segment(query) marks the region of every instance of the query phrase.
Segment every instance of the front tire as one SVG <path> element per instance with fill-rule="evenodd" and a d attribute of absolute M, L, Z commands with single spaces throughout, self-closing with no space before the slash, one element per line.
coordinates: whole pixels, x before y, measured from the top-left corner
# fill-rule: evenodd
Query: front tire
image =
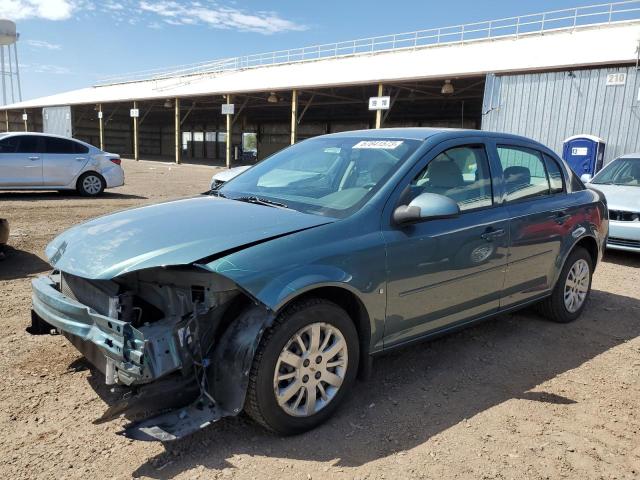
<path fill-rule="evenodd" d="M 543 300 L 539 306 L 540 312 L 548 319 L 558 323 L 568 323 L 574 321 L 580 316 L 586 305 L 591 289 L 593 266 L 593 261 L 589 253 L 583 247 L 577 247 L 569 256 L 564 266 L 551 296 Z"/>
<path fill-rule="evenodd" d="M 101 175 L 94 172 L 86 172 L 80 176 L 77 182 L 77 190 L 80 195 L 87 197 L 94 197 L 100 195 L 104 190 L 106 186 L 105 182 Z"/>
<path fill-rule="evenodd" d="M 250 374 L 245 411 L 258 423 L 268 429 L 284 435 L 298 434 L 314 428 L 328 419 L 335 411 L 354 383 L 358 369 L 359 351 L 358 335 L 352 320 L 344 310 L 332 302 L 322 299 L 306 299 L 287 307 L 276 319 L 261 341 L 255 356 Z"/>

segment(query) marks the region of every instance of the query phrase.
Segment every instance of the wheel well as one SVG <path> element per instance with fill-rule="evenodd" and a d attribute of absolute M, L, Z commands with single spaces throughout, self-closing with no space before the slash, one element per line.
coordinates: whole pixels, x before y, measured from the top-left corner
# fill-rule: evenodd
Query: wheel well
<path fill-rule="evenodd" d="M 577 242 L 573 249 L 580 247 L 584 248 L 590 254 L 592 261 L 593 268 L 595 269 L 596 265 L 598 261 L 598 247 L 597 243 L 595 239 L 591 237 L 585 237 Z"/>
<path fill-rule="evenodd" d="M 98 172 L 89 170 L 89 171 L 82 172 L 78 177 L 76 183 L 76 187 L 78 186 L 80 181 L 85 175 L 90 174 L 94 174 L 100 178 L 106 186 L 106 181 L 104 177 Z"/>
<path fill-rule="evenodd" d="M 369 356 L 371 333 L 371 327 L 369 315 L 361 300 L 354 294 L 348 290 L 338 287 L 321 287 L 306 292 L 292 299 L 283 306 L 277 313 L 282 311 L 294 302 L 311 297 L 316 298 L 321 298 L 330 301 L 343 308 L 347 313 L 354 323 L 359 338 L 360 350 L 360 363 L 359 369 L 362 373 L 369 365 Z M 234 298 L 224 313 L 220 323 L 216 328 L 216 335 L 221 335 L 238 316 L 245 309 L 256 302 L 243 293 Z"/>
<path fill-rule="evenodd" d="M 371 334 L 371 327 L 369 315 L 364 305 L 358 297 L 348 290 L 338 287 L 321 287 L 306 292 L 288 302 L 283 308 L 285 308 L 293 302 L 306 298 L 321 298 L 332 302 L 343 308 L 347 313 L 354 323 L 358 334 L 360 347 L 360 355 L 359 370 L 361 371 L 368 365 Z"/>

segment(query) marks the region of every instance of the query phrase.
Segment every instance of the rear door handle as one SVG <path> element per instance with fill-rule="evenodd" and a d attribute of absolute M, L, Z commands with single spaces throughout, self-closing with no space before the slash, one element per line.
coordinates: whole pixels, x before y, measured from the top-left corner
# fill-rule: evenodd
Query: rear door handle
<path fill-rule="evenodd" d="M 28 158 L 30 159 L 28 160 L 35 161 L 40 159 L 40 157 L 38 156 L 32 156 Z"/>
<path fill-rule="evenodd" d="M 83 161 L 87 159 L 84 157 L 76 157 L 75 159 L 78 161 Z"/>
<path fill-rule="evenodd" d="M 485 240 L 490 242 L 497 238 L 499 238 L 505 235 L 505 230 L 503 229 L 490 229 L 481 235 L 481 238 Z"/>

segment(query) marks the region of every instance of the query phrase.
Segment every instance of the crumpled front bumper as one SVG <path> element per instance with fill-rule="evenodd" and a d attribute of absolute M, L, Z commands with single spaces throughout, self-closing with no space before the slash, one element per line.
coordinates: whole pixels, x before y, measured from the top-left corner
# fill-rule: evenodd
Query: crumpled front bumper
<path fill-rule="evenodd" d="M 37 315 L 59 332 L 65 334 L 81 352 L 95 351 L 95 347 L 105 356 L 106 376 L 112 375 L 118 382 L 128 385 L 147 383 L 180 368 L 182 361 L 175 332 L 167 331 L 166 326 L 146 328 L 144 332 L 133 327 L 130 323 L 99 314 L 91 308 L 59 292 L 56 275 L 38 277 L 32 281 L 32 308 Z M 103 370 L 98 362 L 96 366 Z"/>

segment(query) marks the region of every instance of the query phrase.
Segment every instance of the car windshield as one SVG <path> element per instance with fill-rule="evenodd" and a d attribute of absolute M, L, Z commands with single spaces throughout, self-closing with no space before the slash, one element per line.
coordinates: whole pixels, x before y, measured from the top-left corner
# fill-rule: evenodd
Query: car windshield
<path fill-rule="evenodd" d="M 593 184 L 606 184 L 630 186 L 640 186 L 640 158 L 621 158 L 616 160 L 604 168 L 592 181 Z"/>
<path fill-rule="evenodd" d="M 219 190 L 219 194 L 237 200 L 258 199 L 278 203 L 302 212 L 341 218 L 348 216 L 363 206 L 397 169 L 420 145 L 420 141 L 403 139 L 378 139 L 351 137 L 318 137 L 301 142 L 271 156 L 227 183 Z"/>

